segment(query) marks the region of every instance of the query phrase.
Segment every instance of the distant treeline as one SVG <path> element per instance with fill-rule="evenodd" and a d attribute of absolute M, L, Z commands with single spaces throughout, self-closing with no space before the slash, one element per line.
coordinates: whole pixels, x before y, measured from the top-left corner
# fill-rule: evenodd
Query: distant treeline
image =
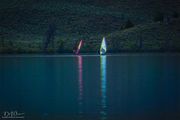
<path fill-rule="evenodd" d="M 97 7 L 90 6 L 86 6 L 82 5 L 83 10 L 73 4 L 69 4 L 63 8 L 54 7 L 50 9 L 46 3 L 41 9 L 37 8 L 32 10 L 24 8 L 22 9 L 3 9 L 0 14 L 1 14 L 0 25 L 0 53 L 72 53 L 74 49 L 76 49 L 78 44 L 81 39 L 84 41 L 81 51 L 86 53 L 91 52 L 98 53 L 102 37 L 106 37 L 107 40 L 108 52 L 139 51 L 180 51 L 179 33 L 180 25 L 179 15 L 178 11 L 161 11 L 153 13 L 152 17 L 144 18 L 148 16 L 143 15 L 142 19 L 147 19 L 143 22 L 139 20 L 140 16 L 133 15 L 128 15 L 128 13 L 109 11 L 109 9 L 104 9 Z M 115 5 L 114 1 L 109 3 Z M 95 12 L 91 12 L 93 7 Z M 69 9 L 65 12 L 64 9 Z"/>

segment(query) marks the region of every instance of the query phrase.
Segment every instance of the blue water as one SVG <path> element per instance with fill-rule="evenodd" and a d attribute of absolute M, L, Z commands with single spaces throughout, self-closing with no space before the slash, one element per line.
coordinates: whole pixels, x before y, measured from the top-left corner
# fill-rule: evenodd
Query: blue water
<path fill-rule="evenodd" d="M 92 120 L 161 120 L 180 120 L 180 54 L 121 54 L 119 55 L 108 55 L 104 56 L 94 55 L 81 55 L 77 56 L 69 55 L 6 55 L 0 56 L 0 117 L 1 118 L 5 112 L 16 111 L 20 113 L 24 113 L 24 119 L 31 120 Z"/>

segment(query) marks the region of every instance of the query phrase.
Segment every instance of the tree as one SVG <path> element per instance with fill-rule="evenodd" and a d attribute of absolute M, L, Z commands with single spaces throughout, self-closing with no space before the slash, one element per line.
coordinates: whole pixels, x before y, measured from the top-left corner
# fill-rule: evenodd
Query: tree
<path fill-rule="evenodd" d="M 0 39 L 2 48 L 3 47 L 5 46 L 4 37 L 4 35 L 0 33 Z"/>
<path fill-rule="evenodd" d="M 125 24 L 125 28 L 124 26 L 125 29 L 129 28 L 134 27 L 134 24 L 128 19 Z"/>
<path fill-rule="evenodd" d="M 154 17 L 154 22 L 163 22 L 164 18 L 164 14 L 160 12 L 158 12 Z"/>
<path fill-rule="evenodd" d="M 5 47 L 5 38 L 8 34 L 2 29 L 0 31 L 0 42 L 2 43 L 0 43 L 2 47 Z"/>
<path fill-rule="evenodd" d="M 56 31 L 56 27 L 54 23 L 52 23 L 50 24 L 49 25 L 48 29 L 46 33 L 46 37 L 44 43 L 44 51 L 46 51 L 48 47 L 49 44 L 52 43 L 53 50 L 54 48 L 54 42 Z"/>
<path fill-rule="evenodd" d="M 60 40 L 58 43 L 58 51 L 56 52 L 63 52 L 64 50 L 64 45 L 65 41 L 64 40 Z"/>
<path fill-rule="evenodd" d="M 176 11 L 174 11 L 173 14 L 173 18 L 178 18 L 179 16 L 178 12 Z"/>
<path fill-rule="evenodd" d="M 138 48 L 140 51 L 143 47 L 143 40 L 142 35 L 142 31 L 140 31 L 140 35 L 138 43 Z"/>

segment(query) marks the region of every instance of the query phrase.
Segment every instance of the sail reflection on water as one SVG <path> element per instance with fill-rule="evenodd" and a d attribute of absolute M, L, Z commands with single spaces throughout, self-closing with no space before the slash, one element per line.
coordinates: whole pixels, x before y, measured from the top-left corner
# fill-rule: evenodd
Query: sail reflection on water
<path fill-rule="evenodd" d="M 83 64 L 82 56 L 79 55 L 78 58 L 78 85 L 79 89 L 78 87 L 79 91 L 78 100 L 78 105 L 79 109 L 78 112 L 80 117 L 82 117 L 83 112 L 82 108 L 83 102 L 82 104 L 83 96 L 83 78 L 82 74 L 83 70 L 82 64 Z"/>
<path fill-rule="evenodd" d="M 106 109 L 107 111 L 107 107 L 106 98 L 107 98 L 106 91 L 106 81 L 107 83 L 106 78 L 106 56 L 104 55 L 105 56 L 100 56 L 100 64 L 101 78 L 101 109 L 100 113 L 101 117 L 102 120 L 106 120 L 107 118 L 107 112 Z"/>

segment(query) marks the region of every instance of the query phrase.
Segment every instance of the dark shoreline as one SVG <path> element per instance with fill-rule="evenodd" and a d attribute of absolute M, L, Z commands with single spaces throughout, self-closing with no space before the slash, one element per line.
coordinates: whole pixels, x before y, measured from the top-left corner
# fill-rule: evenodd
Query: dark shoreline
<path fill-rule="evenodd" d="M 158 51 L 152 50 L 148 50 L 150 51 L 128 51 L 112 52 L 110 51 L 109 53 L 108 51 L 106 55 L 111 55 L 126 54 L 141 54 L 145 53 L 150 54 L 178 54 L 180 53 L 180 49 L 179 51 L 175 50 L 177 51 L 173 50 L 169 51 L 160 51 L 156 50 Z M 34 52 L 30 53 L 26 52 L 16 53 L 10 53 L 6 52 L 8 53 L 0 53 L 0 56 L 9 55 L 77 55 L 71 52 L 65 52 L 61 53 L 55 52 L 50 52 L 46 53 L 42 52 Z M 81 55 L 99 55 L 99 53 L 97 52 L 82 52 L 76 56 Z"/>

